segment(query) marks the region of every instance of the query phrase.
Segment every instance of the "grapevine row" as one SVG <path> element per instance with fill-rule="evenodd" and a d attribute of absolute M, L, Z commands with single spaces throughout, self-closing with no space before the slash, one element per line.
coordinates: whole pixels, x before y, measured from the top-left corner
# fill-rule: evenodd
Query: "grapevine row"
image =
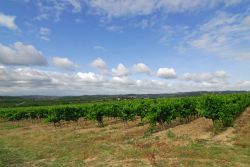
<path fill-rule="evenodd" d="M 99 103 L 92 104 L 68 105 L 48 106 L 32 107 L 4 108 L 0 109 L 0 117 L 11 121 L 25 119 L 43 119 L 48 122 L 58 123 L 61 121 L 76 121 L 81 118 L 88 120 L 95 120 L 98 124 L 99 127 L 104 126 L 104 117 L 119 119 L 125 122 L 132 121 L 139 117 L 142 123 L 150 123 L 151 129 L 155 129 L 158 123 L 160 125 L 169 124 L 174 120 L 178 119 L 183 122 L 187 122 L 194 118 L 201 117 L 205 117 L 213 120 L 214 123 L 220 121 L 223 125 L 225 127 L 231 126 L 235 118 L 250 105 L 250 94 L 237 94 L 225 95 L 211 94 L 209 95 L 205 95 L 193 97 L 170 98 L 154 99 L 141 99 L 118 101 Z"/>

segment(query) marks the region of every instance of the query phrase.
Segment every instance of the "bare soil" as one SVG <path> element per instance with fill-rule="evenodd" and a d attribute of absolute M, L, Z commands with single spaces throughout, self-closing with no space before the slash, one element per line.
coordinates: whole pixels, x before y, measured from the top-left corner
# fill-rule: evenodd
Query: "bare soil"
<path fill-rule="evenodd" d="M 177 123 L 163 129 L 159 128 L 160 131 L 148 136 L 144 135 L 150 125 L 140 125 L 138 120 L 125 124 L 121 121 L 110 119 L 105 119 L 105 126 L 99 129 L 94 122 L 82 120 L 78 122 L 62 123 L 61 127 L 55 127 L 52 125 L 34 121 L 0 122 L 0 166 L 84 166 L 163 166 L 161 167 L 170 166 L 229 166 L 246 167 L 250 166 L 250 108 L 249 108 L 239 116 L 235 121 L 234 127 L 229 127 L 216 136 L 212 131 L 213 125 L 211 120 L 203 118 L 196 119 L 186 124 L 178 125 Z"/>

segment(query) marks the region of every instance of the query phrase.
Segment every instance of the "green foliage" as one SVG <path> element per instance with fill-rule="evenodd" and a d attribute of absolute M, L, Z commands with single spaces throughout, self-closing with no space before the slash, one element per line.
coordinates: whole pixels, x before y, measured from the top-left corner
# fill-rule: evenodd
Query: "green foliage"
<path fill-rule="evenodd" d="M 133 104 L 129 103 L 124 103 L 126 104 L 123 104 L 121 109 L 119 113 L 119 118 L 125 122 L 130 121 L 128 120 L 133 120 L 135 116 L 136 113 L 135 112 Z"/>
<path fill-rule="evenodd" d="M 217 95 L 207 95 L 205 96 L 204 97 L 204 106 L 203 104 L 204 109 L 204 113 L 203 113 L 205 117 L 213 120 L 214 123 L 216 121 L 214 120 L 219 120 L 220 116 L 220 112 L 222 111 L 225 104 L 224 97 Z"/>
<path fill-rule="evenodd" d="M 213 122 L 218 121 L 222 122 L 223 127 L 224 127 L 232 126 L 234 120 L 241 112 L 245 110 L 245 108 L 249 106 L 249 94 L 241 94 L 239 95 L 208 95 L 204 96 L 203 105 L 204 111 L 203 116 L 205 116 L 205 117 L 213 120 Z"/>
<path fill-rule="evenodd" d="M 142 123 L 148 123 L 151 125 L 148 132 L 153 133 L 157 128 L 157 124 L 163 126 L 170 123 L 178 118 L 182 121 L 184 120 L 187 122 L 199 116 L 203 116 L 213 120 L 215 126 L 216 121 L 221 123 L 221 127 L 225 127 L 232 126 L 235 118 L 250 105 L 250 94 L 244 93 L 246 94 L 230 94 L 226 95 L 212 94 L 193 97 L 170 98 L 150 99 L 141 99 L 117 101 L 88 104 L 73 104 L 49 106 L 4 108 L 0 108 L 0 117 L 11 121 L 25 119 L 43 119 L 47 122 L 58 123 L 61 121 L 76 121 L 80 118 L 96 121 L 100 127 L 104 126 L 104 118 L 107 117 L 121 120 L 125 122 L 132 121 L 137 117 L 141 118 Z"/>

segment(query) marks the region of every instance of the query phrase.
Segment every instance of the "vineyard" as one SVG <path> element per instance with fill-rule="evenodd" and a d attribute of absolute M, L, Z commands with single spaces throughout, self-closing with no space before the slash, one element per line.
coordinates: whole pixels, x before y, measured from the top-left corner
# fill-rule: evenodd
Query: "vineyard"
<path fill-rule="evenodd" d="M 170 98 L 148 99 L 140 99 L 116 101 L 109 102 L 78 104 L 73 104 L 50 106 L 28 107 L 22 107 L 4 108 L 0 109 L 0 117 L 7 120 L 12 121 L 26 119 L 35 119 L 42 120 L 49 123 L 52 123 L 56 126 L 60 125 L 60 121 L 77 121 L 80 119 L 96 121 L 99 127 L 103 127 L 105 125 L 104 118 L 122 120 L 125 124 L 129 121 L 132 121 L 136 119 L 140 119 L 142 124 L 150 124 L 149 132 L 154 132 L 158 126 L 170 125 L 173 121 L 177 121 L 186 123 L 196 118 L 201 117 L 212 119 L 214 124 L 219 124 L 223 127 L 227 127 L 232 126 L 235 118 L 250 105 L 250 94 L 245 93 L 243 94 L 235 94 L 223 95 L 213 94 L 191 97 Z"/>

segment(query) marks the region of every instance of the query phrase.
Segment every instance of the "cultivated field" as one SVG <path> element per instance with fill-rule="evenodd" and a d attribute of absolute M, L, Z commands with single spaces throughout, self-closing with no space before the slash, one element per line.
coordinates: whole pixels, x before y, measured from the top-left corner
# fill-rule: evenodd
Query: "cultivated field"
<path fill-rule="evenodd" d="M 68 109 L 58 110 L 66 107 L 64 106 L 57 107 L 53 106 L 48 110 L 41 109 L 48 114 L 42 118 L 38 117 L 32 118 L 33 114 L 31 108 L 2 108 L 0 113 L 2 118 L 0 124 L 0 166 L 19 166 L 23 167 L 30 166 L 129 166 L 216 166 L 234 166 L 245 167 L 250 166 L 250 108 L 243 107 L 249 104 L 246 98 L 250 96 L 245 94 L 243 95 L 222 95 L 173 99 L 148 100 L 151 104 L 142 119 L 140 115 L 145 108 L 141 108 L 133 114 L 126 107 L 114 117 L 107 116 L 105 111 L 100 119 L 100 110 L 82 110 L 92 114 L 84 114 L 75 120 L 75 115 L 69 114 Z M 128 101 L 116 103 L 120 106 L 130 106 L 130 104 L 138 104 L 138 101 Z M 108 104 L 93 104 L 95 107 L 99 105 L 105 107 L 115 104 L 113 102 Z M 216 104 L 218 109 L 211 110 Z M 229 110 L 222 109 L 221 105 Z M 79 109 L 75 104 L 73 108 Z M 183 110 L 178 112 L 176 108 Z M 124 115 L 124 113 L 130 113 L 130 115 Z M 65 116 L 71 116 L 72 120 Z M 61 120 L 56 119 L 59 115 Z M 93 107 L 91 103 L 87 106 Z M 173 114 L 173 111 L 180 114 Z M 201 104 L 207 104 L 203 107 Z M 38 107 L 39 111 L 42 107 Z M 62 113 L 58 115 L 54 113 Z M 36 116 L 41 116 L 40 113 Z"/>

